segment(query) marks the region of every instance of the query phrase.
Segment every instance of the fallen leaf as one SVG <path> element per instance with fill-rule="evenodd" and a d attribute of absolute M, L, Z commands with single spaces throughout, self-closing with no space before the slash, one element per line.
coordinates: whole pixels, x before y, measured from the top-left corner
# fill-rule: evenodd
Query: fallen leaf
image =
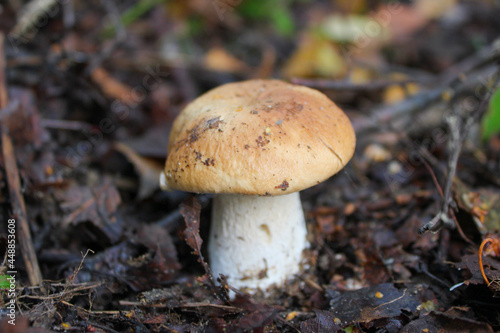
<path fill-rule="evenodd" d="M 199 234 L 201 205 L 199 201 L 194 197 L 190 197 L 184 202 L 180 206 L 180 212 L 184 218 L 186 224 L 186 228 L 184 232 L 184 236 L 187 243 L 193 250 L 193 254 L 201 257 L 201 247 L 203 242 Z M 203 260 L 202 256 L 200 260 Z"/>
<path fill-rule="evenodd" d="M 217 284 L 214 278 L 211 270 L 207 263 L 204 259 L 201 251 L 201 247 L 203 242 L 199 234 L 201 203 L 196 197 L 192 196 L 182 202 L 179 210 L 184 219 L 186 224 L 186 228 L 184 232 L 184 237 L 186 242 L 193 250 L 193 254 L 198 255 L 198 261 L 203 267 L 205 271 L 204 275 L 198 278 L 199 282 L 208 286 L 212 289 L 215 295 L 223 302 L 228 303 L 229 300 L 227 283 L 223 277 L 220 285 Z"/>
<path fill-rule="evenodd" d="M 401 329 L 400 333 L 423 333 L 421 332 L 432 333 L 449 332 L 458 333 L 479 332 L 484 333 L 495 332 L 489 324 L 466 318 L 463 316 L 454 316 L 439 312 L 432 312 L 428 315 L 410 322 Z"/>
<path fill-rule="evenodd" d="M 232 55 L 227 51 L 221 47 L 216 46 L 210 49 L 206 54 L 203 60 L 203 63 L 206 68 L 213 71 L 217 71 L 235 73 L 240 73 L 248 71 L 248 66 L 243 62 L 238 59 Z"/>
<path fill-rule="evenodd" d="M 326 77 L 342 77 L 346 72 L 346 66 L 342 57 L 339 52 L 338 48 L 331 42 L 325 39 L 311 36 L 307 36 L 302 39 L 297 48 L 291 57 L 287 62 L 283 70 L 283 75 L 288 78 L 297 77 L 311 77 L 315 76 Z"/>
<path fill-rule="evenodd" d="M 102 185 L 93 187 L 85 186 L 81 186 L 74 184 L 68 188 L 58 189 L 55 193 L 56 199 L 61 201 L 60 206 L 65 214 L 60 224 L 64 229 L 70 225 L 77 225 L 84 222 L 89 222 L 105 235 L 110 243 L 114 243 L 118 241 L 122 233 L 122 229 L 121 220 L 117 214 L 117 207 L 121 204 L 121 199 L 118 191 L 110 180 L 106 178 Z"/>
<path fill-rule="evenodd" d="M 473 275 L 466 280 L 465 281 L 466 284 L 474 284 L 472 285 L 484 284 L 485 282 L 480 269 L 479 262 L 479 258 L 477 253 L 473 254 L 463 256 L 461 261 L 455 264 L 456 267 L 463 270 L 466 269 Z M 485 274 L 493 280 L 494 279 L 500 277 L 500 262 L 492 257 L 486 256 L 482 257 Z"/>
<path fill-rule="evenodd" d="M 459 180 L 455 178 L 453 185 L 453 194 L 459 208 L 470 215 L 473 219 L 477 228 L 483 235 L 489 232 L 492 233 L 500 229 L 500 192 L 494 188 L 478 188 L 473 191 L 471 191 L 469 187 Z"/>
<path fill-rule="evenodd" d="M 146 198 L 159 188 L 159 178 L 163 168 L 162 164 L 153 159 L 141 156 L 124 143 L 116 142 L 113 147 L 127 158 L 133 165 L 139 177 L 140 185 L 137 196 L 139 200 Z"/>
<path fill-rule="evenodd" d="M 327 291 L 327 295 L 330 299 L 331 311 L 335 317 L 340 320 L 341 325 L 347 325 L 353 323 L 367 323 L 379 319 L 396 317 L 402 314 L 402 310 L 410 312 L 416 312 L 418 306 L 423 303 L 417 296 L 424 287 L 423 285 L 411 284 L 407 284 L 403 286 L 397 287 L 392 283 L 386 283 L 351 291 L 345 291 L 341 292 L 329 289 Z M 381 293 L 383 297 L 379 298 L 377 293 Z"/>
<path fill-rule="evenodd" d="M 244 310 L 244 314 L 239 318 L 228 325 L 228 332 L 247 331 L 255 332 L 264 331 L 263 328 L 272 321 L 272 320 L 278 313 L 278 309 L 264 303 L 260 303 L 256 302 L 247 295 L 238 294 L 233 302 L 233 305 Z"/>
<path fill-rule="evenodd" d="M 334 316 L 333 312 L 326 311 L 320 310 L 314 310 L 316 317 L 312 318 L 300 323 L 300 328 L 301 332 L 306 333 L 324 333 L 337 332 L 342 331 L 340 326 L 336 323 L 340 320 Z"/>

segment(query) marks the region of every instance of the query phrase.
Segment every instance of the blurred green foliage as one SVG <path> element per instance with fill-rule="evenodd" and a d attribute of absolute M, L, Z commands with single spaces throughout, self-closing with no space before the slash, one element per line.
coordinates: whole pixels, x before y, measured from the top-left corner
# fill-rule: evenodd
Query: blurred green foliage
<path fill-rule="evenodd" d="M 7 275 L 0 275 L 0 289 L 8 289 L 10 285 L 10 283 L 7 279 L 11 277 Z"/>
<path fill-rule="evenodd" d="M 290 8 L 292 4 L 296 0 L 282 0 L 278 1 L 258 0 L 247 0 L 237 7 L 237 9 L 241 16 L 248 19 L 258 21 L 264 21 L 269 22 L 276 32 L 282 36 L 288 37 L 292 36 L 295 30 L 295 25 Z"/>
<path fill-rule="evenodd" d="M 482 136 L 483 140 L 487 140 L 496 134 L 500 134 L 500 86 L 492 96 L 489 102 L 488 110 L 482 120 Z"/>

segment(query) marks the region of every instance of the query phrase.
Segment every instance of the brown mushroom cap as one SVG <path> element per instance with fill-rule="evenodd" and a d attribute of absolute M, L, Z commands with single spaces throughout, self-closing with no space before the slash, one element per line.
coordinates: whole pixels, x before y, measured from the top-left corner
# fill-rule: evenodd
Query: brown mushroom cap
<path fill-rule="evenodd" d="M 347 116 L 326 96 L 318 91 L 302 86 L 294 85 L 277 80 L 251 80 L 242 82 L 226 84 L 209 91 L 192 102 L 181 112 L 173 124 L 168 149 L 168 155 L 164 171 L 167 188 L 199 193 L 227 193 L 257 195 L 282 195 L 302 190 L 322 182 L 342 169 L 352 157 L 355 147 L 355 133 Z"/>

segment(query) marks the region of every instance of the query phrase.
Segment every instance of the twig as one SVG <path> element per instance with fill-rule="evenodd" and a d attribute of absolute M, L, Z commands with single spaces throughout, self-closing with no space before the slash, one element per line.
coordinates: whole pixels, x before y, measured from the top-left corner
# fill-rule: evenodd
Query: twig
<path fill-rule="evenodd" d="M 426 231 L 437 232 L 444 227 L 454 227 L 454 219 L 450 217 L 454 202 L 451 196 L 451 191 L 457 167 L 458 159 L 464 142 L 472 126 L 476 123 L 483 113 L 485 105 L 493 93 L 500 82 L 500 67 L 497 68 L 497 76 L 492 86 L 471 115 L 463 114 L 458 108 L 454 108 L 450 114 L 446 118 L 446 122 L 449 128 L 450 137 L 449 146 L 451 150 L 451 154 L 448 160 L 447 167 L 447 174 L 440 211 L 436 215 L 434 218 L 419 229 L 419 233 L 424 234 Z"/>
<path fill-rule="evenodd" d="M 450 210 L 450 213 L 451 217 L 455 223 L 455 225 L 457 228 L 457 230 L 462 238 L 468 243 L 474 246 L 474 242 L 467 237 L 463 231 L 459 223 L 453 210 Z M 435 185 L 438 190 L 441 197 L 442 198 L 444 197 L 442 189 L 433 170 L 432 169 L 425 159 L 424 158 L 423 162 L 425 166 L 431 175 L 432 178 Z"/>
<path fill-rule="evenodd" d="M 6 174 L 9 191 L 9 196 L 11 203 L 13 216 L 16 221 L 19 233 L 19 242 L 24 260 L 29 280 L 31 285 L 37 285 L 41 284 L 43 280 L 41 272 L 31 236 L 24 199 L 21 193 L 21 187 L 18 169 L 13 146 L 11 139 L 9 135 L 9 130 L 4 120 L 1 125 L 2 150 L 4 161 L 4 166 Z M 4 44 L 4 36 L 0 32 L 0 109 L 5 108 L 8 104 L 8 97 L 5 76 L 5 62 L 3 46 Z"/>
<path fill-rule="evenodd" d="M 95 127 L 88 123 L 80 121 L 76 121 L 56 119 L 40 119 L 40 125 L 45 128 L 74 131 L 84 131 L 82 130 L 90 131 L 95 129 Z"/>
<path fill-rule="evenodd" d="M 356 133 L 364 133 L 376 131 L 381 128 L 385 128 L 390 121 L 397 119 L 402 116 L 408 116 L 431 105 L 444 100 L 442 95 L 447 91 L 455 92 L 459 90 L 465 76 L 476 70 L 499 61 L 500 59 L 500 38 L 490 46 L 471 56 L 460 62 L 437 77 L 436 80 L 437 84 L 432 89 L 420 92 L 405 100 L 394 105 L 379 107 L 371 112 L 372 116 L 368 118 L 361 118 L 354 119 L 353 124 Z"/>
<path fill-rule="evenodd" d="M 60 292 L 52 294 L 46 296 L 30 295 L 23 295 L 18 298 L 36 299 L 41 300 L 53 299 L 57 300 L 61 302 L 66 302 L 65 300 L 70 296 L 74 296 L 75 293 L 86 290 L 92 290 L 105 284 L 102 280 L 91 284 L 82 285 L 71 289 L 68 288 L 71 284 L 65 284 L 64 289 Z"/>

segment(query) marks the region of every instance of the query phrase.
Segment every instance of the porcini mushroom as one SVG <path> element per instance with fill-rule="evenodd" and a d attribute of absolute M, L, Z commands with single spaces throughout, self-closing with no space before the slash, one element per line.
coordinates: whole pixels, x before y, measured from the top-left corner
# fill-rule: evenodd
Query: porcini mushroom
<path fill-rule="evenodd" d="M 353 155 L 355 146 L 355 134 L 347 115 L 323 94 L 307 87 L 294 85 L 277 80 L 250 80 L 244 82 L 225 84 L 206 93 L 192 102 L 182 111 L 174 122 L 170 137 L 167 160 L 160 182 L 164 190 L 176 189 L 198 193 L 214 193 L 211 230 L 208 248 L 210 265 L 216 277 L 220 272 L 227 277 L 230 284 L 238 288 L 260 289 L 264 290 L 273 284 L 280 285 L 288 278 L 299 272 L 302 251 L 307 247 L 305 220 L 298 192 L 322 182 L 343 168 Z"/>

